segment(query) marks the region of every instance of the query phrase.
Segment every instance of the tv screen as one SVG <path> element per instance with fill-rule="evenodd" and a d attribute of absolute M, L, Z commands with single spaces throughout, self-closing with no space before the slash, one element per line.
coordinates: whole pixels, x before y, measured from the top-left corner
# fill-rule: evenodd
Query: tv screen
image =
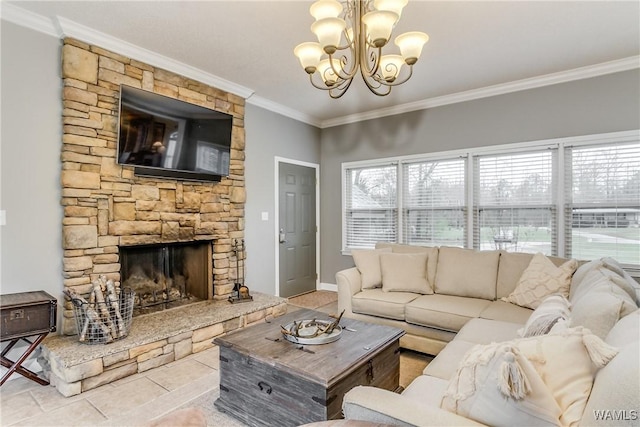
<path fill-rule="evenodd" d="M 232 127 L 232 116 L 227 114 L 179 100 L 128 86 L 122 85 L 120 93 L 119 128 L 117 159 L 118 164 L 135 166 L 134 174 L 160 177 L 193 180 L 218 181 L 229 174 L 230 151 Z"/>

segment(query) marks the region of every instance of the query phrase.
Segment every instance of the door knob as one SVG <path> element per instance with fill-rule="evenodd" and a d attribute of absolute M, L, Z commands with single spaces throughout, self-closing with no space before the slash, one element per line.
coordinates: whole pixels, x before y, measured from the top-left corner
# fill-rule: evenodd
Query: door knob
<path fill-rule="evenodd" d="M 286 243 L 286 235 L 283 229 L 280 229 L 279 236 L 279 243 Z"/>

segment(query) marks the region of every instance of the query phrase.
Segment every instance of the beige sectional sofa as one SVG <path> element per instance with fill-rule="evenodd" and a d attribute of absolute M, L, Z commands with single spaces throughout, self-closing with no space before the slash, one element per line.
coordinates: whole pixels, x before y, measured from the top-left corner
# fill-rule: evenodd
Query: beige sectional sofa
<path fill-rule="evenodd" d="M 570 288 L 553 295 L 517 295 L 525 276 L 530 277 L 534 256 L 501 252 L 480 253 L 454 248 L 419 248 L 396 245 L 378 245 L 378 249 L 394 252 L 428 251 L 431 257 L 438 256 L 435 271 L 427 269 L 434 294 L 407 292 L 381 287 L 358 289 L 360 271 L 356 268 L 338 273 L 339 304 L 348 316 L 405 327 L 409 339 L 403 343 L 407 347 L 439 354 L 415 380 L 400 394 L 364 386 L 354 388 L 345 395 L 343 409 L 346 418 L 393 425 L 422 426 L 460 425 L 640 425 L 640 286 L 611 259 L 601 259 L 581 264 L 570 280 Z M 479 277 L 479 271 L 495 270 L 495 287 L 491 288 Z M 466 281 L 465 274 L 488 287 L 479 291 L 471 290 L 472 281 Z M 450 288 L 452 277 L 463 282 L 462 291 Z M 461 255 L 456 272 L 451 271 L 454 255 Z M 535 310 L 519 306 L 537 298 Z M 519 304 L 491 299 L 493 288 L 496 298 L 507 297 Z M 553 259 L 555 266 L 568 266 L 566 260 Z M 475 263 L 475 255 L 482 257 L 482 262 Z M 401 315 L 399 304 L 404 306 L 404 319 Z"/>
<path fill-rule="evenodd" d="M 422 253 L 427 255 L 426 278 L 434 293 L 427 294 L 412 292 L 389 291 L 374 279 L 375 285 L 363 286 L 363 273 L 367 277 L 367 270 L 380 268 L 376 261 L 364 257 L 372 251 L 353 251 L 354 259 L 362 255 L 361 266 L 340 271 L 336 274 L 339 313 L 345 310 L 344 316 L 356 319 L 395 326 L 404 329 L 406 333 L 401 339 L 401 347 L 435 355 L 444 347 L 469 320 L 476 318 L 524 323 L 533 310 L 500 300 L 501 296 L 506 298 L 515 288 L 524 270 L 528 267 L 533 255 L 522 253 L 511 253 L 504 251 L 477 251 L 454 247 L 425 247 L 385 243 L 378 243 L 375 249 L 381 253 L 395 253 L 399 254 Z M 557 266 L 568 261 L 562 258 L 548 257 Z"/>

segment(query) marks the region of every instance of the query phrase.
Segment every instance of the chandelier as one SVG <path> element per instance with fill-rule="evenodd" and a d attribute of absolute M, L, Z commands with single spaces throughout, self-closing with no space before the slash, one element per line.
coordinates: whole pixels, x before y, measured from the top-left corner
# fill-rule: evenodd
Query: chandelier
<path fill-rule="evenodd" d="M 311 25 L 311 30 L 316 36 L 319 42 L 305 42 L 295 47 L 294 53 L 309 76 L 311 84 L 318 89 L 327 90 L 331 98 L 338 99 L 346 92 L 359 70 L 361 75 L 370 91 L 379 96 L 387 96 L 393 87 L 404 83 L 411 77 L 414 65 L 419 58 L 423 47 L 429 38 L 427 34 L 420 32 L 403 33 L 395 38 L 395 43 L 399 48 L 400 54 L 382 54 L 382 49 L 386 46 L 408 0 L 348 0 L 341 2 L 334 0 L 318 0 L 311 5 L 310 12 L 316 21 Z M 408 70 L 401 74 L 402 69 L 408 67 Z"/>

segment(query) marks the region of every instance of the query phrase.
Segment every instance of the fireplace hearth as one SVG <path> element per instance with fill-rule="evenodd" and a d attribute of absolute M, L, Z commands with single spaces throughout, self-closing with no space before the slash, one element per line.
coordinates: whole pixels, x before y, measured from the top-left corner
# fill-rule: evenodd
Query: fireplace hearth
<path fill-rule="evenodd" d="M 162 244 L 120 248 L 122 285 L 125 289 L 129 288 L 135 292 L 134 309 L 134 316 L 150 313 L 210 299 L 213 293 L 212 284 L 211 261 L 211 253 L 212 241 L 203 242 Z"/>

